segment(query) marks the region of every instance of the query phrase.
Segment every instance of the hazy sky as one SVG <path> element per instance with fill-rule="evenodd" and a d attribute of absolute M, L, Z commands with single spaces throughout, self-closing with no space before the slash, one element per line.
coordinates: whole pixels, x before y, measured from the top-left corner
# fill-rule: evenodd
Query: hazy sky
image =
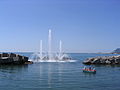
<path fill-rule="evenodd" d="M 43 42 L 44 49 L 46 52 L 47 48 L 48 30 L 48 29 L 52 29 L 52 33 L 53 39 L 52 44 L 54 44 L 52 48 L 55 52 L 58 48 L 59 42 L 59 40 L 62 40 L 63 44 L 63 48 L 65 52 L 110 52 L 114 49 L 120 47 L 120 0 L 0 0 L 0 51 L 39 51 L 39 43 L 42 38 Z"/>

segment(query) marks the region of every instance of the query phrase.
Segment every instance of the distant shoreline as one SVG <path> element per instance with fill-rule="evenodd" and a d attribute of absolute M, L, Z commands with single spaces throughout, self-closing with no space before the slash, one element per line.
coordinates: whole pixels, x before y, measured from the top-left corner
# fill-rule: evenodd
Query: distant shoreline
<path fill-rule="evenodd" d="M 120 54 L 120 53 L 98 53 L 100 52 L 96 53 L 86 53 L 82 52 L 84 53 L 80 52 L 82 53 L 74 52 L 65 52 L 63 53 L 72 54 Z M 3 51 L 5 52 L 0 52 L 1 53 L 36 53 L 34 52 L 28 52 L 30 51 L 26 52 L 28 51 L 24 52 L 25 51 L 19 52 L 20 51 L 16 52 L 7 52 Z"/>

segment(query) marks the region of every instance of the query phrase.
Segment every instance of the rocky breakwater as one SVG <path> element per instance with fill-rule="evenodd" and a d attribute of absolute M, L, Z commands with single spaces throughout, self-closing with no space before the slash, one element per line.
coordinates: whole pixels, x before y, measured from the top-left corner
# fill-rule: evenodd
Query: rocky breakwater
<path fill-rule="evenodd" d="M 89 58 L 84 61 L 83 60 L 83 64 L 120 64 L 120 56 L 105 56 L 101 57 Z"/>
<path fill-rule="evenodd" d="M 7 64 L 26 64 L 24 63 L 29 62 L 28 59 L 28 57 L 19 55 L 18 54 L 10 53 L 4 53 L 0 54 L 0 65 Z"/>

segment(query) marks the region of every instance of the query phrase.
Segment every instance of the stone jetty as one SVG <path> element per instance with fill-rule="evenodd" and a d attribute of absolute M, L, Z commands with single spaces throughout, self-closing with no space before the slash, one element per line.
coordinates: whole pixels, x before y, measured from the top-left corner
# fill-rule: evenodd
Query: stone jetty
<path fill-rule="evenodd" d="M 116 56 L 105 56 L 92 58 L 89 58 L 84 61 L 83 60 L 83 64 L 120 64 L 120 55 Z"/>
<path fill-rule="evenodd" d="M 19 55 L 18 54 L 10 53 L 4 53 L 0 54 L 0 65 L 7 64 L 26 64 L 24 63 L 29 62 L 28 59 L 28 57 Z"/>

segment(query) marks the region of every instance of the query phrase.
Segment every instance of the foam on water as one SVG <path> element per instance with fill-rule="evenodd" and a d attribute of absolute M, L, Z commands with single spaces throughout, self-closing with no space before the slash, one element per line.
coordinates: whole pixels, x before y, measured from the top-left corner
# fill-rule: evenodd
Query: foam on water
<path fill-rule="evenodd" d="M 49 56 L 48 57 L 47 53 L 44 53 L 42 58 L 41 58 L 39 53 L 33 53 L 30 58 L 29 61 L 38 62 L 76 62 L 76 60 L 72 59 L 72 57 L 67 54 L 61 54 L 61 56 L 56 54 L 57 53 L 52 53 L 52 57 L 50 59 Z"/>
<path fill-rule="evenodd" d="M 65 60 L 67 61 L 63 60 L 37 60 L 29 59 L 29 61 L 32 61 L 36 63 L 39 62 L 77 62 L 77 60 Z"/>

